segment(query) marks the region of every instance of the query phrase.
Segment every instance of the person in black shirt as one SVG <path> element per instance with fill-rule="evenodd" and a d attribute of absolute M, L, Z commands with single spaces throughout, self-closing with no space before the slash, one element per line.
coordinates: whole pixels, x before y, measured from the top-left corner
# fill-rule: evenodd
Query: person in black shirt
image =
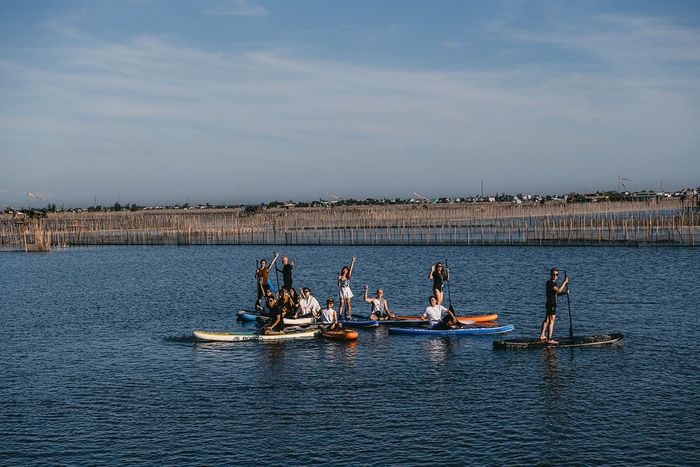
<path fill-rule="evenodd" d="M 292 273 L 294 266 L 293 262 L 289 263 L 288 257 L 284 256 L 283 255 L 282 260 L 283 265 L 282 269 L 277 268 L 277 271 L 283 273 L 283 288 L 289 291 L 293 289 L 292 283 L 293 285 Z"/>
<path fill-rule="evenodd" d="M 428 276 L 428 279 L 433 281 L 433 295 L 435 296 L 438 305 L 442 305 L 443 301 L 443 286 L 444 282 L 449 280 L 449 270 L 443 268 L 442 262 L 439 262 L 431 266 L 431 270 Z"/>
<path fill-rule="evenodd" d="M 547 340 L 548 343 L 553 344 L 559 343 L 553 339 L 553 329 L 556 316 L 557 296 L 570 293 L 566 287 L 569 281 L 568 277 L 565 278 L 561 285 L 556 284 L 559 274 L 557 269 L 553 267 L 550 271 L 550 278 L 546 284 L 546 316 L 542 323 L 541 328 L 540 340 Z"/>
<path fill-rule="evenodd" d="M 270 312 L 268 320 L 268 324 L 261 329 L 262 334 L 276 334 L 283 333 L 285 328 L 284 321 L 284 313 L 282 309 L 277 305 L 275 299 L 272 297 L 267 297 L 267 305 Z"/>

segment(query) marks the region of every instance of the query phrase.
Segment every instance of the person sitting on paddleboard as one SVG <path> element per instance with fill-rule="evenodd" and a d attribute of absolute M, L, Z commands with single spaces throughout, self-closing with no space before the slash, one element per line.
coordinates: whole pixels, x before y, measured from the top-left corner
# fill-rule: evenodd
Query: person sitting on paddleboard
<path fill-rule="evenodd" d="M 277 271 L 283 273 L 283 284 L 282 288 L 288 290 L 293 290 L 292 283 L 293 285 L 292 273 L 294 266 L 294 262 L 289 263 L 288 257 L 284 256 L 282 258 L 282 265 L 283 265 L 282 269 L 277 268 Z"/>
<path fill-rule="evenodd" d="M 384 293 L 382 289 L 377 289 L 376 294 L 376 298 L 368 298 L 368 285 L 365 283 L 364 297 L 364 301 L 372 305 L 371 313 L 369 317 L 370 320 L 383 320 L 396 318 L 394 314 L 390 312 L 387 300 L 384 297 Z"/>
<path fill-rule="evenodd" d="M 320 313 L 321 308 L 316 298 L 312 296 L 310 289 L 305 287 L 306 288 L 301 289 L 299 295 L 299 313 L 298 317 L 304 317 L 309 316 L 318 317 Z"/>
<path fill-rule="evenodd" d="M 461 327 L 461 325 L 453 314 L 449 310 L 449 309 L 439 304 L 438 304 L 436 296 L 430 296 L 429 299 L 430 306 L 426 307 L 425 311 L 421 318 L 429 320 L 429 325 L 432 329 L 441 330 L 446 330 L 451 329 L 454 327 Z"/>
<path fill-rule="evenodd" d="M 278 258 L 276 254 L 268 267 L 265 259 L 260 260 L 259 266 L 256 270 L 255 276 L 257 281 L 257 294 L 256 309 L 261 310 L 262 306 L 262 302 L 261 300 L 271 288 L 269 280 L 269 274 L 270 270 Z"/>
<path fill-rule="evenodd" d="M 268 320 L 268 324 L 263 327 L 261 331 L 264 334 L 275 334 L 282 333 L 285 327 L 284 322 L 284 318 L 282 309 L 278 305 L 273 297 L 267 297 L 267 305 L 270 310 L 270 314 Z"/>
<path fill-rule="evenodd" d="M 324 325 L 326 330 L 339 330 L 343 327 L 338 321 L 338 313 L 333 308 L 334 303 L 332 299 L 328 298 L 326 302 L 327 307 L 321 310 L 321 324 Z"/>
<path fill-rule="evenodd" d="M 338 276 L 339 297 L 340 301 L 339 314 L 342 315 L 345 309 L 345 315 L 346 319 L 351 319 L 351 304 L 350 300 L 354 296 L 350 288 L 350 282 L 349 284 L 356 258 L 354 255 L 350 266 L 344 266 Z"/>
<path fill-rule="evenodd" d="M 557 283 L 559 272 L 554 266 L 550 271 L 550 278 L 546 284 L 546 315 L 541 326 L 541 333 L 539 339 L 543 341 L 546 340 L 551 344 L 556 344 L 559 342 L 553 339 L 553 329 L 556 316 L 557 296 L 567 294 L 569 293 L 566 287 L 569 281 L 569 277 L 566 277 L 560 286 Z"/>
<path fill-rule="evenodd" d="M 432 265 L 431 270 L 428 276 L 428 279 L 433 281 L 433 293 L 436 298 L 438 305 L 442 305 L 443 301 L 443 286 L 445 281 L 449 279 L 449 270 L 444 270 L 441 262 L 439 262 L 434 265 Z"/>
<path fill-rule="evenodd" d="M 296 312 L 296 307 L 293 299 L 290 293 L 287 289 L 282 289 L 279 294 L 280 297 L 277 302 L 278 306 L 280 307 L 286 318 L 293 318 L 293 316 Z"/>

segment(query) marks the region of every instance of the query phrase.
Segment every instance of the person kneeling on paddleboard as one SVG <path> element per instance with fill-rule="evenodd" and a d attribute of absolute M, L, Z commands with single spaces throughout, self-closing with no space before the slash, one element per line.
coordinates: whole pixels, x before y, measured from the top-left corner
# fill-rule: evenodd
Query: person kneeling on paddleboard
<path fill-rule="evenodd" d="M 426 307 L 424 314 L 421 317 L 421 319 L 428 319 L 430 328 L 437 330 L 448 330 L 457 327 L 462 327 L 452 312 L 447 308 L 439 304 L 437 298 L 434 296 L 430 296 L 429 299 L 430 306 Z"/>
<path fill-rule="evenodd" d="M 328 298 L 326 302 L 327 307 L 321 310 L 321 325 L 328 326 L 323 329 L 330 330 L 339 330 L 343 327 L 338 321 L 338 313 L 333 308 L 334 303 L 332 299 Z"/>
<path fill-rule="evenodd" d="M 268 324 L 263 327 L 261 331 L 262 333 L 267 335 L 272 334 L 283 334 L 285 326 L 284 323 L 284 312 L 276 303 L 275 299 L 272 297 L 267 297 L 267 306 L 270 311 Z"/>
<path fill-rule="evenodd" d="M 395 315 L 390 312 L 387 301 L 384 297 L 384 293 L 382 289 L 377 289 L 376 294 L 376 298 L 368 298 L 368 285 L 365 283 L 364 297 L 364 301 L 371 304 L 372 308 L 369 318 L 371 320 L 381 320 L 394 319 Z"/>
<path fill-rule="evenodd" d="M 556 267 L 550 269 L 550 278 L 546 284 L 546 315 L 541 326 L 541 333 L 539 339 L 543 341 L 546 340 L 551 344 L 558 344 L 558 341 L 553 339 L 553 329 L 556 316 L 557 296 L 560 295 L 568 294 L 568 288 L 566 287 L 569 281 L 569 277 L 566 277 L 561 285 L 557 284 L 559 273 Z"/>

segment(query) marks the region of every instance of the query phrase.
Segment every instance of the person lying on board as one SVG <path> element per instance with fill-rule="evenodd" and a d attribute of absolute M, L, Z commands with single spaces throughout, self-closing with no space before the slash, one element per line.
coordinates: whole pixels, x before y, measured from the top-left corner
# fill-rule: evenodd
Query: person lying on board
<path fill-rule="evenodd" d="M 269 273 L 276 261 L 279 255 L 275 255 L 268 267 L 267 263 L 265 259 L 261 259 L 255 273 L 257 285 L 257 291 L 256 310 L 261 311 L 262 305 L 262 298 L 266 296 L 268 291 L 272 288 L 269 278 Z"/>
<path fill-rule="evenodd" d="M 424 314 L 421 317 L 421 319 L 428 320 L 430 328 L 437 330 L 446 330 L 464 327 L 449 309 L 439 304 L 435 296 L 430 296 L 429 299 L 430 306 L 426 307 Z"/>
<path fill-rule="evenodd" d="M 433 287 L 432 292 L 436 299 L 438 305 L 442 305 L 443 301 L 443 292 L 444 282 L 449 280 L 449 269 L 443 269 L 443 264 L 440 262 L 435 263 L 437 264 L 431 266 L 431 271 L 428 276 L 428 279 L 433 281 Z"/>
<path fill-rule="evenodd" d="M 325 330 L 338 330 L 342 329 L 342 325 L 338 321 L 338 315 L 337 311 L 333 309 L 334 301 L 329 298 L 326 302 L 327 307 L 321 310 L 321 319 L 320 323 Z"/>
<path fill-rule="evenodd" d="M 281 308 L 277 304 L 273 297 L 267 297 L 267 306 L 270 310 L 270 314 L 268 320 L 268 324 L 261 328 L 261 333 L 268 335 L 271 334 L 283 334 L 285 326 L 283 312 Z"/>
<path fill-rule="evenodd" d="M 553 328 L 556 317 L 557 297 L 559 295 L 569 294 L 568 286 L 569 278 L 565 277 L 561 285 L 557 283 L 559 273 L 556 267 L 552 267 L 550 271 L 550 278 L 546 284 L 546 314 L 541 326 L 540 341 L 546 341 L 550 344 L 558 344 L 558 341 L 553 339 Z"/>
<path fill-rule="evenodd" d="M 306 287 L 302 289 L 300 289 L 299 295 L 298 317 L 306 317 L 311 316 L 315 318 L 319 316 L 321 308 L 317 300 L 311 293 L 310 289 Z"/>
<path fill-rule="evenodd" d="M 370 317 L 368 318 L 371 320 L 381 320 L 394 319 L 397 317 L 392 313 L 390 312 L 387 300 L 384 297 L 384 293 L 382 289 L 377 289 L 375 298 L 368 298 L 368 285 L 365 283 L 364 296 L 364 301 L 372 305 Z"/>

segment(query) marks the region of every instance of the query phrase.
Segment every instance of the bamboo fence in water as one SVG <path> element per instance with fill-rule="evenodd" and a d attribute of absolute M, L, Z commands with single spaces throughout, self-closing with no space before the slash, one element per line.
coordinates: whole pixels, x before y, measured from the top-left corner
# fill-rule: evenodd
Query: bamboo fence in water
<path fill-rule="evenodd" d="M 116 245 L 276 244 L 299 245 L 578 245 L 605 244 L 634 245 L 658 244 L 695 246 L 700 238 L 700 214 L 696 200 L 661 199 L 635 202 L 563 204 L 559 203 L 515 205 L 508 203 L 435 204 L 265 209 L 249 215 L 243 209 L 150 211 L 90 213 L 50 213 L 47 218 L 17 222 L 9 216 L 0 216 L 0 250 L 46 251 L 53 246 Z"/>

